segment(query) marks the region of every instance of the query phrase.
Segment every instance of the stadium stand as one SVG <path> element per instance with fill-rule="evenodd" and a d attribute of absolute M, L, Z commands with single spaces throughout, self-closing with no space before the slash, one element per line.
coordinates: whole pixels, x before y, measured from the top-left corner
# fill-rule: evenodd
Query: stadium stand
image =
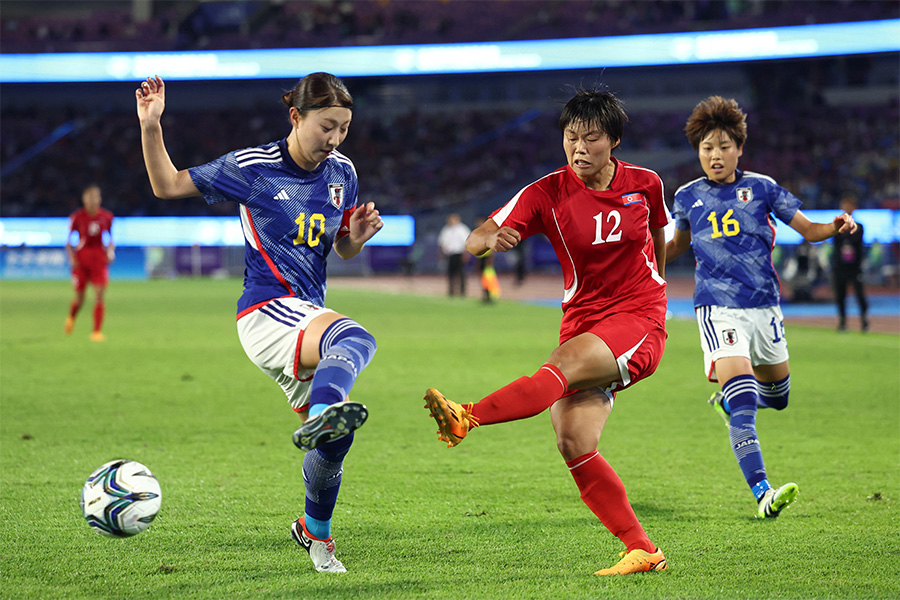
<path fill-rule="evenodd" d="M 900 208 L 900 165 L 897 55 L 880 55 L 624 70 L 360 79 L 347 81 L 358 102 L 351 133 L 341 150 L 353 159 L 359 171 L 362 195 L 388 213 L 409 213 L 426 222 L 454 209 L 471 222 L 564 159 L 555 120 L 570 85 L 606 83 L 625 101 L 631 118 L 619 156 L 656 169 L 664 179 L 668 199 L 679 185 L 699 175 L 696 159 L 681 130 L 694 103 L 712 93 L 736 97 L 749 112 L 751 133 L 742 167 L 768 173 L 803 199 L 805 208 L 836 208 L 839 197 L 850 188 L 858 194 L 864 207 Z M 484 9 L 475 23 L 461 17 L 460 1 L 294 2 L 24 2 L 4 0 L 0 24 L 0 51 L 9 52 L 196 49 L 469 41 L 720 29 L 891 18 L 900 15 L 899 3 L 874 1 L 724 2 L 529 1 L 527 12 L 518 1 L 478 2 Z M 132 95 L 135 84 L 4 85 L 2 97 L 0 216 L 66 216 L 77 206 L 79 190 L 89 181 L 103 184 L 105 204 L 119 216 L 233 214 L 234 206 L 208 207 L 198 199 L 162 202 L 151 194 L 144 170 Z M 226 82 L 175 82 L 164 122 L 171 154 L 179 167 L 201 164 L 237 147 L 282 138 L 289 130 L 278 90 L 294 82 L 259 81 L 234 86 Z"/>
<path fill-rule="evenodd" d="M 525 39 L 544 39 L 701 30 L 746 28 L 898 18 L 900 5 L 882 0 L 807 0 L 803 2 L 785 2 L 781 0 L 695 0 L 687 3 L 668 0 L 502 0 L 487 2 L 480 0 L 390 0 L 368 1 L 334 0 L 250 1 L 144 0 L 41 0 L 4 0 L 0 41 L 1 52 L 130 51 L 371 45 Z"/>

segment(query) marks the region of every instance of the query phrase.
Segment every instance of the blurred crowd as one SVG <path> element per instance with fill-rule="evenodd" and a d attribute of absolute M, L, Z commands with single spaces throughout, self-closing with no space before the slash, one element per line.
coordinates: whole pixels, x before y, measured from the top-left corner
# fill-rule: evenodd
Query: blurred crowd
<path fill-rule="evenodd" d="M 558 125 L 558 110 L 516 110 L 502 107 L 426 113 L 413 109 L 388 115 L 358 110 L 342 150 L 357 166 L 363 199 L 376 201 L 384 213 L 421 215 L 433 211 L 482 212 L 507 200 L 520 188 L 565 162 Z M 231 205 L 208 207 L 199 198 L 165 202 L 152 196 L 143 164 L 137 119 L 130 111 L 91 113 L 62 109 L 60 114 L 26 110 L 3 113 L 2 163 L 8 167 L 65 122 L 74 129 L 2 177 L 0 216 L 64 216 L 77 207 L 81 187 L 93 181 L 103 186 L 106 205 L 118 215 L 179 215 L 232 214 L 237 210 Z M 749 110 L 750 135 L 740 166 L 768 174 L 800 197 L 806 208 L 836 208 L 843 194 L 853 191 L 863 207 L 896 207 L 900 204 L 898 130 L 900 115 L 896 103 L 889 106 L 814 106 Z M 167 111 L 163 122 L 167 144 L 176 166 L 183 167 L 203 164 L 231 150 L 281 139 L 290 131 L 284 107 L 246 112 L 236 119 L 235 110 Z M 685 113 L 647 114 L 632 112 L 618 156 L 657 170 L 665 182 L 668 202 L 678 186 L 701 175 L 696 157 L 682 134 Z M 630 157 L 661 150 L 680 154 L 685 160 L 673 165 L 653 165 Z"/>
<path fill-rule="evenodd" d="M 67 3 L 71 10 L 51 12 L 40 7 L 61 4 L 3 1 L 1 48 L 3 52 L 154 50 L 436 42 L 563 37 L 895 18 L 900 15 L 900 3 L 859 0 L 812 0 L 801 2 L 738 0 L 653 1 L 605 0 L 476 0 L 447 0 L 167 2 L 162 0 Z M 405 99 L 385 102 L 373 85 L 363 80 L 347 82 L 358 103 L 350 133 L 341 150 L 356 163 L 363 199 L 376 201 L 383 212 L 421 215 L 451 211 L 484 215 L 531 181 L 565 162 L 557 122 L 561 103 L 511 101 L 469 102 L 465 93 L 435 110 L 418 101 L 427 80 L 409 79 L 399 85 L 412 90 Z M 747 63 L 737 67 L 748 82 L 750 134 L 741 167 L 766 173 L 799 196 L 807 208 L 836 208 L 844 193 L 856 194 L 862 207 L 899 207 L 897 66 L 889 62 L 887 80 L 864 58 L 840 59 Z M 77 208 L 81 189 L 92 181 L 104 189 L 104 204 L 118 215 L 235 215 L 234 205 L 207 207 L 201 199 L 162 201 L 152 196 L 143 165 L 138 125 L 133 109 L 63 98 L 57 103 L 4 102 L 2 114 L 0 216 L 63 216 Z M 162 120 L 170 153 L 179 168 L 201 164 L 234 149 L 280 139 L 290 131 L 287 115 L 273 88 L 272 102 L 195 108 L 172 103 Z M 659 171 L 665 183 L 668 202 L 678 186 L 702 174 L 682 132 L 690 107 L 666 108 L 666 95 L 656 90 L 654 111 L 632 110 L 618 156 Z M 823 95 L 824 88 L 866 89 L 869 84 L 895 90 L 880 100 L 830 102 Z M 534 84 L 513 74 L 492 76 L 492 81 L 522 89 Z M 240 90 L 225 82 L 208 84 L 208 94 L 228 95 Z M 82 3 L 92 11 L 89 20 L 74 13 Z M 14 98 L 19 87 L 5 86 L 5 99 Z M 445 79 L 438 84 L 449 90 L 460 80 Z"/>
<path fill-rule="evenodd" d="M 900 11 L 899 3 L 881 0 L 805 0 L 797 3 L 780 0 L 397 0 L 222 0 L 218 1 L 176 0 L 69 2 L 66 10 L 54 11 L 48 6 L 62 3 L 27 0 L 4 0 L 0 32 L 0 52 L 159 51 L 210 49 L 342 46 L 528 39 L 545 39 L 681 31 L 744 28 L 898 18 Z"/>

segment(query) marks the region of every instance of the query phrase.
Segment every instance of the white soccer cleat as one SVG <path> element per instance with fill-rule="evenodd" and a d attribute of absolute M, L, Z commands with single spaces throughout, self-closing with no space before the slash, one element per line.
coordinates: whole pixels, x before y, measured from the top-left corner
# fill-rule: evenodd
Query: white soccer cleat
<path fill-rule="evenodd" d="M 306 550 L 314 564 L 316 571 L 323 572 L 343 573 L 347 571 L 342 563 L 334 557 L 335 545 L 332 536 L 325 541 L 316 539 L 309 535 L 305 527 L 303 517 L 293 522 L 291 528 L 291 538 Z"/>

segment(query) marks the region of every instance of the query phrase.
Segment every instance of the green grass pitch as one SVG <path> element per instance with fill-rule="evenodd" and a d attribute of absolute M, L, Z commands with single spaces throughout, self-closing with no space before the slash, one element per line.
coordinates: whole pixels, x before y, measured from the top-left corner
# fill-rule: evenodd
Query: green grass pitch
<path fill-rule="evenodd" d="M 350 570 L 346 575 L 316 574 L 304 552 L 289 539 L 289 523 L 303 511 L 302 454 L 289 439 L 298 422 L 277 386 L 248 361 L 239 345 L 233 321 L 240 281 L 180 280 L 112 283 L 107 297 L 107 343 L 88 342 L 92 306 L 87 303 L 71 338 L 61 333 L 71 293 L 67 282 L 2 282 L 0 301 L 0 598 L 199 598 L 422 599 L 897 598 L 900 593 L 900 337 L 788 326 L 792 371 L 791 405 L 784 413 L 761 412 L 757 425 L 771 481 L 799 483 L 800 499 L 777 520 L 755 521 L 753 501 L 730 451 L 725 428 L 705 402 L 714 387 L 704 381 L 695 323 L 671 321 L 666 352 L 657 374 L 620 395 L 599 449 L 620 474 L 643 526 L 668 556 L 669 572 L 615 578 L 593 577 L 591 572 L 614 563 L 621 544 L 587 511 L 558 453 L 547 413 L 529 420 L 478 429 L 457 449 L 439 443 L 421 397 L 430 386 L 459 401 L 474 401 L 519 376 L 535 372 L 557 342 L 559 310 L 504 302 L 488 307 L 477 302 L 331 289 L 329 305 L 363 323 L 378 339 L 379 351 L 350 396 L 368 405 L 371 415 L 348 457 L 333 528 L 339 556 Z M 157 474 L 163 490 L 162 513 L 146 532 L 129 539 L 107 539 L 89 530 L 78 509 L 81 486 L 94 467 L 120 456 L 144 462 Z"/>

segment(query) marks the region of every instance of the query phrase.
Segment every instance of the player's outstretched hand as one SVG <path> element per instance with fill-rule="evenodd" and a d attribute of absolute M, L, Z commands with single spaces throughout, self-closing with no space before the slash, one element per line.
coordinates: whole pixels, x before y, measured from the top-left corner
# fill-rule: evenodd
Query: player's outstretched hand
<path fill-rule="evenodd" d="M 361 244 L 365 243 L 370 239 L 383 227 L 383 222 L 377 209 L 376 211 L 374 202 L 369 202 L 356 208 L 351 216 L 349 225 L 351 241 Z"/>
<path fill-rule="evenodd" d="M 159 76 L 149 78 L 141 83 L 141 85 L 135 92 L 137 104 L 137 111 L 139 119 L 142 123 L 147 122 L 158 122 L 165 108 L 165 85 L 163 81 Z"/>
<path fill-rule="evenodd" d="M 834 218 L 833 225 L 836 233 L 852 233 L 856 231 L 857 225 L 855 221 L 849 213 L 844 213 Z"/>
<path fill-rule="evenodd" d="M 503 226 L 490 236 L 488 243 L 488 248 L 493 251 L 502 252 L 508 251 L 518 245 L 521 240 L 521 236 L 519 232 L 507 226 Z"/>

